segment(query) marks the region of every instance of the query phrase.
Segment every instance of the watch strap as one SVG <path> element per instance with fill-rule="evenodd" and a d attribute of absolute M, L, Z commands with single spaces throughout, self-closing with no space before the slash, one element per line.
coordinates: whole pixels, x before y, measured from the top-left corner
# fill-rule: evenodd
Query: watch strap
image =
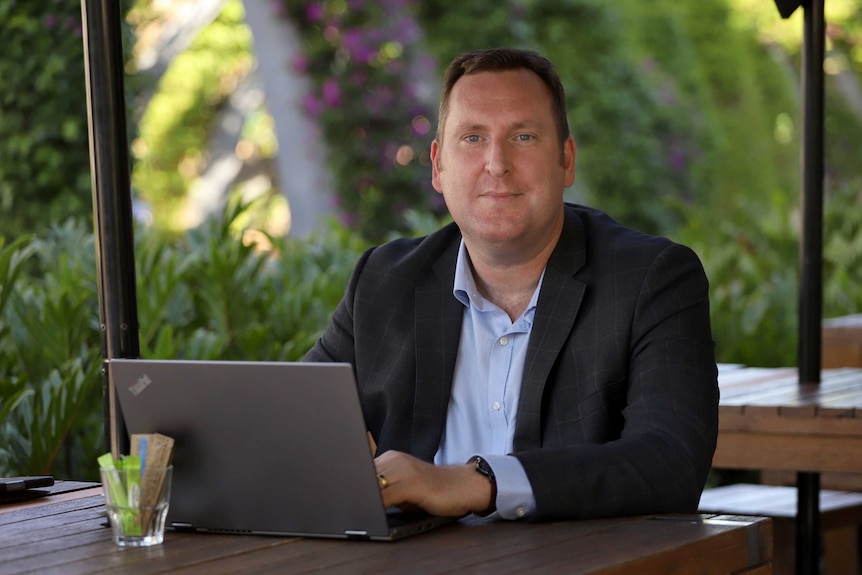
<path fill-rule="evenodd" d="M 480 456 L 473 456 L 468 463 L 474 464 L 476 471 L 487 478 L 491 485 L 491 495 L 487 509 L 477 513 L 475 514 L 482 517 L 488 516 L 496 510 L 497 484 L 495 475 L 490 465 L 485 459 Z"/>

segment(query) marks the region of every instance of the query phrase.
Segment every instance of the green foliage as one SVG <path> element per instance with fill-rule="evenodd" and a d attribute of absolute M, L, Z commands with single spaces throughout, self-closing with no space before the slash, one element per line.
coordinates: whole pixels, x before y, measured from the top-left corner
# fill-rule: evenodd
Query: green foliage
<path fill-rule="evenodd" d="M 9 338 L 10 326 L 6 318 L 5 310 L 14 292 L 15 286 L 23 269 L 23 265 L 32 253 L 28 237 L 23 237 L 8 245 L 5 245 L 5 240 L 0 236 L 0 350 L 5 354 L 9 353 Z M 0 396 L 0 422 L 4 421 L 8 415 L 28 394 L 26 389 L 17 388 L 10 385 L 8 389 L 4 389 Z M 14 371 L 8 364 L 0 364 L 0 381 L 7 381 L 13 378 Z"/>
<path fill-rule="evenodd" d="M 13 0 L 0 0 L 0 36 L 3 40 L 3 56 L 0 60 L 0 76 L 3 86 L 0 96 L 0 236 L 13 238 L 31 230 L 46 229 L 53 222 L 69 215 L 87 216 L 92 213 L 89 172 L 87 119 L 80 3 L 63 0 L 46 0 L 39 2 L 20 2 Z"/>
<path fill-rule="evenodd" d="M 862 228 L 862 178 L 854 183 L 849 181 L 842 188 L 834 190 L 826 200 L 824 223 L 824 280 L 823 301 L 824 317 L 834 317 L 860 312 L 862 306 Z"/>
<path fill-rule="evenodd" d="M 140 288 L 138 297 L 141 353 L 146 357 L 169 357 L 271 360 L 295 360 L 301 358 L 316 340 L 341 296 L 353 265 L 366 244 L 334 222 L 327 231 L 303 240 L 270 237 L 257 231 L 237 230 L 235 225 L 249 206 L 233 202 L 227 207 L 224 219 L 211 221 L 189 233 L 182 240 L 166 240 L 164 236 L 144 235 L 136 248 Z M 256 235 L 258 242 L 248 241 Z"/>
<path fill-rule="evenodd" d="M 3 324 L 7 327 L 0 362 L 4 377 L 0 383 L 0 396 L 15 398 L 15 404 L 0 418 L 0 475 L 13 470 L 23 473 L 37 474 L 53 472 L 61 476 L 76 476 L 80 464 L 99 442 L 101 425 L 99 372 L 100 361 L 93 239 L 80 225 L 71 223 L 54 227 L 44 238 L 36 239 L 17 256 L 20 260 L 25 254 L 30 258 L 27 275 L 21 274 L 14 283 L 4 283 L 12 290 L 7 309 L 1 310 Z"/>
<path fill-rule="evenodd" d="M 532 39 L 525 29 L 528 25 L 524 18 L 524 9 L 521 2 L 469 2 L 461 0 L 424 0 L 416 4 L 416 14 L 426 34 L 426 49 L 433 54 L 441 66 L 445 66 L 458 55 L 468 50 L 504 46 L 518 46 Z"/>
<path fill-rule="evenodd" d="M 777 201 L 768 212 L 741 212 L 733 219 L 707 211 L 692 215 L 687 226 L 676 239 L 688 245 L 701 255 L 710 280 L 710 299 L 713 336 L 716 341 L 716 353 L 719 361 L 759 366 L 787 366 L 796 364 L 798 280 L 794 263 L 798 248 L 794 231 L 792 210 L 785 202 Z"/>
<path fill-rule="evenodd" d="M 299 360 L 319 336 L 342 294 L 357 257 L 368 246 L 340 225 L 307 240 L 268 237 L 253 230 L 237 228 L 249 206 L 231 202 L 222 219 L 208 223 L 179 240 L 145 227 L 137 230 L 136 251 L 140 351 L 142 357 L 239 360 Z M 95 479 L 95 459 L 103 450 L 101 353 L 93 237 L 77 222 L 54 227 L 46 237 L 0 247 L 0 375 L 0 475 L 50 473 L 63 477 Z"/>
<path fill-rule="evenodd" d="M 634 57 L 625 26 L 619 14 L 601 2 L 583 0 L 552 4 L 538 2 L 530 3 L 529 20 L 533 23 L 535 39 L 542 47 L 541 51 L 555 63 L 567 89 L 571 129 L 578 147 L 577 166 L 580 186 L 586 190 L 591 204 L 607 211 L 626 224 L 654 233 L 675 226 L 679 220 L 674 203 L 686 201 L 692 186 L 686 185 L 688 154 L 697 154 L 684 131 L 675 127 L 669 110 L 675 107 L 676 90 L 665 73 L 648 60 L 640 61 Z M 649 198 L 649 201 L 633 202 L 631 198 Z"/>

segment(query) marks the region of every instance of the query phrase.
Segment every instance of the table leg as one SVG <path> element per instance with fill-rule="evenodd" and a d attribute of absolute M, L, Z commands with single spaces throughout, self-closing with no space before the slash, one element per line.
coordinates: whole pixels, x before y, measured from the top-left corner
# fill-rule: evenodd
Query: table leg
<path fill-rule="evenodd" d="M 797 473 L 798 499 L 796 539 L 797 539 L 797 575 L 815 575 L 819 574 L 820 552 L 820 519 L 819 506 L 820 476 L 816 473 Z"/>

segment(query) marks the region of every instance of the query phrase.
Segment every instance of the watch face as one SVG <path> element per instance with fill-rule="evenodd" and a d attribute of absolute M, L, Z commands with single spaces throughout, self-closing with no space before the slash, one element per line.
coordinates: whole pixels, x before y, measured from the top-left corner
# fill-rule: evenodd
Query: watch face
<path fill-rule="evenodd" d="M 495 477 L 493 471 L 487 461 L 480 457 L 476 457 L 475 461 L 477 471 L 490 479 L 493 483 L 495 481 Z"/>

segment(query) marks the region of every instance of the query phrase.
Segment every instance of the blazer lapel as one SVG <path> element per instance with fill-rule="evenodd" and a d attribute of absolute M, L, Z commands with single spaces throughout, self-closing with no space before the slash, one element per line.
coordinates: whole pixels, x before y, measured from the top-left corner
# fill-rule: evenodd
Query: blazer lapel
<path fill-rule="evenodd" d="M 566 209 L 566 218 L 559 242 L 547 264 L 531 333 L 522 383 L 518 414 L 517 427 L 514 438 L 514 450 L 519 451 L 541 447 L 542 428 L 541 413 L 543 395 L 550 372 L 572 329 L 586 289 L 586 283 L 573 277 L 586 263 L 586 235 L 579 217 L 572 210 Z"/>
<path fill-rule="evenodd" d="M 453 295 L 454 274 L 458 245 L 457 240 L 443 254 L 433 267 L 433 278 L 426 283 L 418 285 L 415 291 L 416 359 L 416 384 L 412 423 L 412 442 L 410 450 L 413 455 L 430 462 L 436 453 L 444 429 L 462 324 L 463 306 Z"/>

